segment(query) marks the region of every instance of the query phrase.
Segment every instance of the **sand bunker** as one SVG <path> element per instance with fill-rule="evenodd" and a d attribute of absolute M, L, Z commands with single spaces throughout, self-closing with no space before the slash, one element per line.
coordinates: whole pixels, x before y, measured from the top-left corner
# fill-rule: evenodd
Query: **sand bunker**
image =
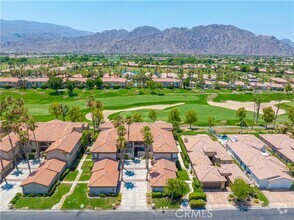
<path fill-rule="evenodd" d="M 167 108 L 173 107 L 185 104 L 183 103 L 175 103 L 177 104 L 163 105 L 155 105 L 143 106 L 130 108 L 117 110 L 105 110 L 103 111 L 104 119 L 105 122 L 109 122 L 109 121 L 108 117 L 113 114 L 116 113 L 121 112 L 132 111 L 146 109 L 163 110 Z M 91 113 L 87 113 L 89 114 L 86 114 L 86 119 L 91 120 Z"/>
<path fill-rule="evenodd" d="M 233 101 L 227 100 L 229 101 L 222 102 L 218 102 L 208 101 L 208 104 L 214 106 L 226 108 L 233 110 L 237 110 L 238 108 L 245 107 L 246 110 L 249 111 L 253 112 L 254 110 L 254 102 L 245 102 Z M 261 103 L 260 110 L 260 114 L 262 114 L 262 109 L 266 107 L 272 107 L 275 112 L 276 112 L 277 108 L 275 105 L 279 103 L 278 101 L 270 101 L 272 102 L 265 103 Z M 286 113 L 285 110 L 281 109 L 279 111 L 279 115 Z M 290 101 L 284 100 L 280 102 L 283 103 L 288 102 Z"/>

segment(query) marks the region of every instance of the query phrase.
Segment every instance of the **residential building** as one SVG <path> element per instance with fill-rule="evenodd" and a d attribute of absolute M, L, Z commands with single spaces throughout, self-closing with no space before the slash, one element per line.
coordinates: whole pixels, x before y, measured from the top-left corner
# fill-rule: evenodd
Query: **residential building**
<path fill-rule="evenodd" d="M 170 88 L 168 87 L 173 86 L 175 88 L 180 88 L 181 86 L 181 80 L 176 78 L 155 78 L 154 80 L 155 82 L 160 83 L 162 84 L 164 88 Z"/>
<path fill-rule="evenodd" d="M 103 193 L 103 194 L 116 193 L 118 192 L 119 182 L 119 162 L 115 160 L 107 158 L 106 158 L 99 161 L 96 161 L 93 166 L 91 173 L 91 177 L 88 184 L 89 189 L 91 194 L 96 195 Z"/>
<path fill-rule="evenodd" d="M 286 135 L 284 134 L 261 134 L 263 135 L 259 135 L 260 139 L 265 143 L 266 143 L 269 148 L 274 152 L 287 163 L 294 163 L 294 140 Z"/>
<path fill-rule="evenodd" d="M 34 87 L 41 88 L 42 86 L 43 85 L 47 83 L 49 79 L 50 78 L 28 78 L 30 79 L 26 79 L 26 87 L 29 88 Z"/>
<path fill-rule="evenodd" d="M 266 146 L 263 142 L 253 135 L 228 135 L 228 140 L 226 144 L 226 147 L 228 151 L 236 160 L 248 175 L 254 182 L 257 186 L 261 188 L 272 189 L 279 189 L 283 188 L 288 189 L 290 188 L 294 179 L 288 174 L 288 169 L 285 164 L 284 164 L 275 157 L 268 154 L 266 150 Z"/>
<path fill-rule="evenodd" d="M 126 85 L 127 80 L 125 78 L 119 77 L 105 77 L 101 78 L 103 82 L 103 87 L 117 87 L 115 86 L 122 88 L 124 88 Z"/>
<path fill-rule="evenodd" d="M 274 77 L 275 78 L 270 78 L 271 81 L 275 83 L 284 85 L 288 83 L 288 81 L 282 78 Z"/>
<path fill-rule="evenodd" d="M 60 178 L 66 167 L 66 162 L 56 159 L 51 159 L 44 162 L 43 162 L 37 170 L 32 172 L 21 184 L 20 186 L 22 187 L 23 194 L 48 194 L 54 185 Z"/>
<path fill-rule="evenodd" d="M 166 186 L 168 179 L 172 179 L 177 178 L 177 168 L 175 164 L 175 162 L 163 158 L 158 160 L 157 160 L 153 166 L 151 168 L 149 172 L 149 182 L 152 189 L 152 191 L 161 192 L 163 192 L 165 186 Z"/>
<path fill-rule="evenodd" d="M 6 85 L 11 86 L 9 87 L 15 88 L 20 87 L 21 83 L 21 80 L 18 78 L 12 78 L 14 77 L 8 78 L 0 77 L 0 88 L 2 88 Z"/>
<path fill-rule="evenodd" d="M 141 132 L 144 126 L 149 126 L 153 137 L 153 142 L 151 146 L 147 146 L 147 150 L 149 157 L 156 160 L 161 158 L 165 158 L 171 160 L 176 160 L 178 151 L 172 132 L 172 125 L 168 123 L 162 122 L 157 122 L 153 123 L 133 123 L 128 126 L 126 124 L 126 133 L 125 138 L 127 142 L 126 148 L 124 154 L 128 156 L 128 158 L 134 158 L 141 157 L 145 155 L 145 149 L 144 138 L 142 132 Z M 106 123 L 99 126 L 100 132 L 98 136 L 91 149 L 92 158 L 95 160 L 100 160 L 106 158 L 116 159 L 120 157 L 120 153 L 117 147 L 117 141 L 118 137 L 117 130 L 112 123 Z"/>

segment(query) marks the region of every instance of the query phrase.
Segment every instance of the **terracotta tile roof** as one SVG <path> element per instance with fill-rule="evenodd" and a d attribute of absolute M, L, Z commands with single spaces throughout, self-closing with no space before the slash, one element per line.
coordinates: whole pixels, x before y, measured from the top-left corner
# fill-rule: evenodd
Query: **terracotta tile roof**
<path fill-rule="evenodd" d="M 16 83 L 20 81 L 20 79 L 19 78 L 15 78 L 11 77 L 12 78 L 6 78 L 0 77 L 0 82 L 4 82 L 9 83 L 7 82 L 12 83 Z"/>
<path fill-rule="evenodd" d="M 154 81 L 157 82 L 161 82 L 166 83 L 164 82 L 169 83 L 175 83 L 182 82 L 178 79 L 174 78 L 155 78 Z"/>
<path fill-rule="evenodd" d="M 154 141 L 152 145 L 154 153 L 177 153 L 178 150 L 171 131 L 170 130 L 170 126 L 166 123 L 167 124 L 159 123 L 132 123 L 130 126 L 129 137 L 128 141 L 135 142 L 143 142 L 143 136 L 141 131 L 144 126 L 148 126 L 150 127 L 153 138 Z M 102 125 L 102 130 L 96 140 L 92 147 L 91 153 L 117 153 L 117 141 L 118 137 L 116 128 L 112 127 L 108 124 L 106 125 Z M 127 131 L 129 126 L 126 126 Z M 125 138 L 128 138 L 127 134 Z"/>
<path fill-rule="evenodd" d="M 240 178 L 241 178 L 247 182 L 248 183 L 250 183 L 251 182 L 244 172 L 237 166 L 239 165 L 233 164 L 221 164 L 221 168 L 220 166 L 219 171 L 222 174 L 229 174 L 228 177 L 229 180 L 233 183 L 235 179 Z"/>
<path fill-rule="evenodd" d="M 246 138 L 243 139 L 239 137 L 242 135 L 233 135 L 238 138 L 235 142 L 227 141 L 227 147 L 232 151 L 240 158 L 257 178 L 261 180 L 264 179 L 280 178 L 281 177 L 289 179 L 294 179 L 286 173 L 288 170 L 287 166 L 280 161 L 274 156 L 269 156 L 261 151 L 260 143 L 261 141 L 254 136 L 252 134 L 250 139 Z M 256 138 L 258 142 L 251 141 Z"/>
<path fill-rule="evenodd" d="M 92 169 L 92 173 L 88 186 L 91 187 L 117 187 L 119 176 L 118 165 L 119 165 L 118 161 L 113 160 L 108 158 L 105 158 L 105 159 L 95 162 Z"/>
<path fill-rule="evenodd" d="M 0 163 L 0 172 L 3 172 L 1 171 L 12 163 L 12 160 L 7 160 L 2 158 L 1 160 L 2 160 L 2 162 L 1 164 L 1 161 Z M 2 165 L 3 162 L 3 168 Z"/>
<path fill-rule="evenodd" d="M 197 165 L 193 166 L 193 168 L 196 174 L 199 181 L 204 182 L 226 182 L 226 178 L 219 173 L 218 167 L 209 165 L 210 164 L 200 164 L 202 165 Z"/>
<path fill-rule="evenodd" d="M 46 82 L 50 79 L 48 78 L 30 78 L 26 80 L 29 82 Z"/>
<path fill-rule="evenodd" d="M 3 136 L 1 143 L 0 141 L 0 150 L 5 152 L 9 152 L 11 149 L 16 147 L 19 139 L 17 135 L 18 134 L 12 133 L 10 133 L 10 139 L 11 137 L 12 146 L 9 139 L 9 137 L 7 134 L 4 138 Z"/>
<path fill-rule="evenodd" d="M 55 150 L 59 150 L 63 151 L 67 153 L 71 153 L 72 152 L 74 148 L 78 143 L 81 139 L 82 135 L 82 133 L 74 131 L 73 132 L 64 137 L 61 138 L 53 143 L 47 148 L 46 152 L 52 151 Z"/>
<path fill-rule="evenodd" d="M 188 152 L 192 152 L 197 151 L 203 154 L 203 155 L 208 154 L 214 154 L 216 158 L 220 159 L 222 161 L 233 161 L 233 160 L 228 154 L 222 145 L 217 141 L 213 141 L 209 136 L 209 135 L 204 134 L 202 135 L 189 135 L 181 136 L 183 142 Z M 193 157 L 196 157 L 196 154 L 191 154 Z"/>
<path fill-rule="evenodd" d="M 283 155 L 294 163 L 294 140 L 284 134 L 264 134 L 259 136 L 270 144 L 274 146 L 277 150 L 277 151 Z"/>
<path fill-rule="evenodd" d="M 119 83 L 125 83 L 126 81 L 126 79 L 125 78 L 111 77 L 105 77 L 101 78 L 104 83 L 110 82 Z"/>
<path fill-rule="evenodd" d="M 208 156 L 207 157 L 204 153 L 197 150 L 196 150 L 192 152 L 188 152 L 188 155 L 190 159 L 191 164 L 193 165 L 206 164 L 211 164 L 212 166 L 212 163 Z"/>
<path fill-rule="evenodd" d="M 177 173 L 176 175 L 177 169 L 174 162 L 162 158 L 162 159 L 157 160 L 155 164 L 152 167 L 149 172 L 149 181 L 151 186 L 154 187 L 164 187 L 166 184 L 168 179 L 177 178 Z"/>
<path fill-rule="evenodd" d="M 25 186 L 25 185 L 33 183 L 42 185 L 47 186 L 48 186 L 55 180 L 57 176 L 63 169 L 66 165 L 66 162 L 56 159 L 52 159 L 45 161 L 37 170 L 33 172 L 22 182 L 20 186 Z"/>

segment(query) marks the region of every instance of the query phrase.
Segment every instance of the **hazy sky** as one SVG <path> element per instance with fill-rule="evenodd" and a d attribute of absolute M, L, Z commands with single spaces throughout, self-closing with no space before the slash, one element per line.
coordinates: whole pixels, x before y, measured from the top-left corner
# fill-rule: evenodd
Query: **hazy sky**
<path fill-rule="evenodd" d="M 27 20 L 51 23 L 73 27 L 73 28 L 95 32 L 112 29 L 122 29 L 131 30 L 136 27 L 145 25 L 152 26 L 162 29 L 173 27 L 186 27 L 190 28 L 197 25 L 220 24 L 231 24 L 243 29 L 249 30 L 256 34 L 273 35 L 280 39 L 287 38 L 294 40 L 294 1 L 204 1 L 136 1 L 101 1 L 97 0 L 87 1 L 58 1 L 54 0 L 48 1 L 41 0 L 37 1 L 11 0 L 1 0 L 1 18 L 8 20 Z"/>

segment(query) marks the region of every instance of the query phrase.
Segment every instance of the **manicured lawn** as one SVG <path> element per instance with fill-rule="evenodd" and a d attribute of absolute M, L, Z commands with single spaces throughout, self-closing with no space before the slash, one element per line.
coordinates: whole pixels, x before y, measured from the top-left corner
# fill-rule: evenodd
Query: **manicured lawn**
<path fill-rule="evenodd" d="M 85 161 L 82 166 L 82 170 L 83 170 L 82 174 L 79 180 L 82 181 L 86 181 L 90 179 L 91 174 L 91 170 L 93 166 L 93 161 Z"/>
<path fill-rule="evenodd" d="M 17 209 L 21 209 L 27 207 L 29 208 L 27 209 L 51 209 L 53 205 L 57 204 L 60 200 L 62 196 L 68 192 L 69 192 L 71 184 L 60 184 L 56 189 L 54 193 L 51 197 L 22 197 L 16 202 L 15 206 Z"/>
<path fill-rule="evenodd" d="M 152 201 L 155 205 L 156 209 L 165 208 L 163 207 L 168 207 L 170 209 L 176 209 L 180 208 L 180 204 L 181 200 L 172 200 L 169 198 L 153 198 Z"/>
<path fill-rule="evenodd" d="M 95 207 L 103 209 L 111 209 L 113 203 L 114 205 L 117 201 L 115 197 L 98 198 L 92 197 L 88 197 L 87 194 L 87 188 L 88 188 L 87 184 L 78 184 L 75 189 L 72 195 L 68 196 L 64 203 L 62 207 L 62 209 L 94 209 Z"/>
<path fill-rule="evenodd" d="M 228 100 L 245 101 L 254 101 L 254 96 L 252 93 L 224 91 L 219 91 L 209 90 L 204 93 L 198 90 L 192 90 L 175 89 L 171 90 L 167 89 L 163 89 L 164 96 L 151 95 L 149 89 L 139 89 L 135 88 L 131 89 L 122 89 L 116 90 L 112 89 L 106 90 L 85 90 L 75 89 L 76 96 L 70 97 L 65 91 L 57 96 L 52 89 L 30 89 L 26 90 L 10 89 L 0 89 L 0 94 L 2 98 L 9 96 L 18 97 L 22 97 L 31 114 L 36 117 L 39 121 L 48 121 L 56 118 L 49 114 L 48 108 L 51 103 L 55 101 L 63 104 L 67 104 L 69 107 L 78 106 L 83 110 L 84 114 L 89 112 L 86 103 L 87 98 L 91 95 L 102 101 L 105 109 L 111 109 L 115 110 L 124 109 L 132 107 L 163 104 L 172 104 L 182 102 L 186 104 L 177 107 L 180 111 L 183 124 L 185 119 L 185 114 L 190 110 L 195 110 L 198 114 L 198 121 L 193 125 L 202 126 L 208 126 L 208 116 L 214 116 L 216 120 L 216 125 L 236 125 L 237 121 L 234 110 L 207 105 L 207 101 L 209 94 L 217 94 L 213 101 L 219 102 Z M 282 93 L 273 93 L 265 92 L 261 95 L 263 103 L 280 98 L 284 100 L 293 100 L 293 96 Z M 157 111 L 159 112 L 158 120 L 167 121 L 170 109 Z M 140 113 L 145 121 L 151 121 L 148 117 L 149 110 L 144 110 L 135 111 Z M 252 121 L 252 113 L 248 111 L 246 121 L 249 126 Z M 287 114 L 278 116 L 278 122 L 287 121 Z M 134 112 L 122 112 L 121 115 L 126 115 L 131 114 Z M 282 104 L 281 108 L 288 108 L 289 104 Z M 70 120 L 67 116 L 66 120 Z"/>
<path fill-rule="evenodd" d="M 266 196 L 261 192 L 263 191 L 261 191 L 256 187 L 252 187 L 253 192 L 255 193 L 258 199 L 264 203 L 264 206 L 268 206 L 269 205 L 269 201 Z"/>
<path fill-rule="evenodd" d="M 78 173 L 78 171 L 76 170 L 72 171 L 70 171 L 63 180 L 66 181 L 74 181 Z"/>

